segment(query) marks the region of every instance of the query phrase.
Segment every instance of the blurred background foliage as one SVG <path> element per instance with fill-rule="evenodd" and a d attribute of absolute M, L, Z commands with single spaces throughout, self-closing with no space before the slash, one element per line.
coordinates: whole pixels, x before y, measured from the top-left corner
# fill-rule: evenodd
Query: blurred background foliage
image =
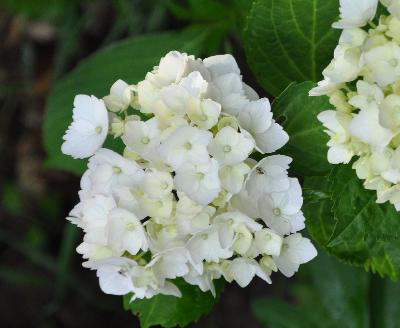
<path fill-rule="evenodd" d="M 95 273 L 81 269 L 81 259 L 74 251 L 81 237 L 75 228 L 63 219 L 76 202 L 79 180 L 77 176 L 45 165 L 46 153 L 42 140 L 42 126 L 47 97 L 55 82 L 60 80 L 82 60 L 94 52 L 119 40 L 145 34 L 177 30 L 191 31 L 197 43 L 199 54 L 233 53 L 237 59 L 247 82 L 265 96 L 266 92 L 258 85 L 247 66 L 241 41 L 241 34 L 252 2 L 247 0 L 117 0 L 113 1 L 99 0 L 0 0 L 0 7 L 0 147 L 0 187 L 1 193 L 0 216 L 0 310 L 0 327 L 138 327 L 138 322 L 130 313 L 123 310 L 121 298 L 101 294 Z M 290 280 L 276 274 L 272 287 L 256 280 L 249 288 L 242 289 L 232 284 L 227 286 L 220 301 L 210 314 L 190 327 L 288 327 L 400 327 L 399 311 L 400 286 L 341 263 L 322 254 L 318 259 L 301 269 L 297 277 Z M 63 96 L 61 91 L 53 94 L 53 102 Z M 69 83 L 79 83 L 71 78 Z"/>

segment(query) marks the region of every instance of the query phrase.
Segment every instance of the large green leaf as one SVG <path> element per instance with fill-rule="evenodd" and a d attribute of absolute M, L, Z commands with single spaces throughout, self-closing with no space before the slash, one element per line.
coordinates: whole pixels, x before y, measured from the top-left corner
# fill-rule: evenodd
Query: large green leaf
<path fill-rule="evenodd" d="M 46 164 L 48 167 L 68 170 L 78 174 L 82 173 L 86 165 L 85 161 L 75 160 L 61 153 L 62 137 L 72 119 L 72 107 L 74 96 L 78 94 L 92 94 L 100 98 L 108 93 L 111 85 L 119 78 L 123 79 L 130 83 L 135 83 L 145 78 L 146 72 L 159 62 L 161 56 L 171 50 L 185 51 L 197 55 L 202 51 L 202 41 L 209 31 L 197 29 L 192 29 L 181 32 L 173 32 L 142 36 L 128 39 L 101 50 L 84 60 L 70 73 L 56 84 L 47 100 L 47 109 L 44 122 L 44 142 L 48 157 Z"/>
<path fill-rule="evenodd" d="M 214 298 L 210 292 L 203 293 L 197 286 L 190 285 L 179 279 L 174 281 L 182 293 L 182 297 L 178 298 L 173 296 L 157 295 L 149 299 L 137 300 L 129 304 L 131 295 L 124 296 L 124 308 L 129 311 L 138 316 L 140 320 L 141 328 L 146 328 L 158 325 L 168 328 L 171 327 L 183 327 L 198 320 L 201 316 L 210 312 L 223 289 L 223 281 L 216 281 L 217 298 Z"/>
<path fill-rule="evenodd" d="M 376 309 L 377 315 L 375 318 L 376 323 L 375 327 L 395 328 L 400 327 L 400 315 L 399 317 L 400 309 L 400 283 L 395 284 L 395 283 L 386 280 L 379 282 L 378 286 L 380 293 L 378 293 L 381 297 L 375 301 L 375 306 L 379 308 Z"/>
<path fill-rule="evenodd" d="M 320 252 L 319 256 L 307 266 L 308 271 L 304 280 L 297 279 L 292 288 L 291 295 L 296 301 L 296 305 L 287 303 L 274 298 L 256 300 L 253 304 L 253 309 L 256 316 L 266 327 L 273 328 L 317 328 L 321 327 L 332 328 L 342 327 L 351 328 L 369 328 L 369 302 L 368 298 L 369 286 L 368 274 L 359 269 L 347 266 Z"/>
<path fill-rule="evenodd" d="M 245 49 L 249 64 L 261 84 L 267 91 L 276 96 L 281 92 L 293 81 L 299 82 L 308 80 L 315 81 L 320 79 L 321 72 L 331 59 L 333 51 L 338 41 L 339 31 L 331 28 L 331 24 L 335 21 L 338 14 L 338 1 L 334 0 L 256 0 L 248 17 L 244 40 Z"/>
<path fill-rule="evenodd" d="M 303 210 L 306 220 L 307 229 L 315 241 L 321 245 L 326 245 L 329 241 L 334 229 L 336 221 L 335 220 L 332 211 L 332 206 L 331 195 L 329 192 L 329 182 L 327 178 L 315 177 L 310 177 L 305 179 L 303 186 L 304 203 Z"/>
<path fill-rule="evenodd" d="M 400 277 L 400 240 L 399 236 L 400 226 L 400 215 L 391 204 L 376 204 L 376 191 L 366 190 L 350 165 L 342 165 L 335 168 L 328 177 L 313 178 L 313 180 L 306 179 L 305 186 L 308 191 L 313 190 L 314 195 L 320 195 L 320 204 L 316 206 L 317 200 L 306 202 L 304 209 L 307 220 L 307 226 L 314 239 L 318 242 L 330 253 L 342 260 L 355 265 L 362 266 L 367 270 L 388 276 L 395 281 Z M 322 230 L 326 232 L 325 236 L 321 237 Z M 321 195 L 329 195 L 328 199 Z"/>
<path fill-rule="evenodd" d="M 253 302 L 252 309 L 255 316 L 265 327 L 272 328 L 317 328 L 320 322 L 323 317 L 320 312 L 313 311 L 313 316 L 311 316 L 307 313 L 302 306 L 296 306 L 279 299 L 275 298 L 270 299 L 266 298 L 262 298 Z M 327 328 L 334 328 L 332 325 L 323 325 Z M 314 317 L 316 313 L 318 313 L 318 317 Z"/>
<path fill-rule="evenodd" d="M 330 105 L 327 97 L 309 97 L 308 92 L 314 86 L 314 82 L 305 82 L 298 84 L 291 84 L 273 103 L 273 109 L 275 117 L 284 127 L 290 138 L 288 144 L 278 152 L 291 156 L 294 160 L 292 166 L 293 171 L 299 175 L 304 176 L 308 176 L 325 174 L 330 171 L 330 166 L 327 160 L 327 149 L 326 145 L 328 138 L 321 123 L 317 119 L 317 114 L 322 111 L 328 109 Z"/>
<path fill-rule="evenodd" d="M 251 1 L 245 0 L 190 0 L 186 1 L 176 0 L 165 0 L 167 7 L 175 17 L 188 23 L 192 26 L 207 26 L 210 32 L 206 41 L 205 40 L 206 53 L 211 54 L 223 52 L 233 52 L 232 38 L 228 38 L 230 34 L 236 37 L 242 32 L 245 24 L 245 19 L 251 7 Z M 221 13 L 223 13 L 223 19 L 221 19 Z"/>
<path fill-rule="evenodd" d="M 319 252 L 319 256 L 315 259 L 300 272 L 295 281 L 290 287 L 289 294 L 291 299 L 296 302 L 289 303 L 275 297 L 259 299 L 253 302 L 252 306 L 255 316 L 266 328 L 317 328 L 321 327 L 330 328 L 344 327 L 349 328 L 394 328 L 400 326 L 400 284 L 368 274 L 359 269 L 342 264 L 332 257 L 327 256 L 324 252 Z"/>
<path fill-rule="evenodd" d="M 336 325 L 333 327 L 345 327 L 349 328 L 368 327 L 369 318 L 368 313 L 368 288 L 369 280 L 368 274 L 357 268 L 353 268 L 337 262 L 335 258 L 327 256 L 320 251 L 318 259 L 310 263 L 310 272 L 314 287 L 318 295 L 317 298 L 328 315 Z"/>

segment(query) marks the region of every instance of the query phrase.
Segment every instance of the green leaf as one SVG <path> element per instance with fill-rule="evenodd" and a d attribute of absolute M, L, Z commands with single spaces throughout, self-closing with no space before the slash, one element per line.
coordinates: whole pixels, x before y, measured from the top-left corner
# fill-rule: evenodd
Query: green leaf
<path fill-rule="evenodd" d="M 139 316 L 141 328 L 146 328 L 158 325 L 168 328 L 177 326 L 182 327 L 196 321 L 203 315 L 209 313 L 218 299 L 223 289 L 223 281 L 221 280 L 215 282 L 217 294 L 217 298 L 214 298 L 210 292 L 203 293 L 197 286 L 190 285 L 178 278 L 174 283 L 180 290 L 182 294 L 181 298 L 163 295 L 157 295 L 149 299 L 137 300 L 129 304 L 131 295 L 125 295 L 123 300 L 125 309 L 130 311 L 135 315 Z"/>
<path fill-rule="evenodd" d="M 108 94 L 110 86 L 119 78 L 131 83 L 136 83 L 144 78 L 147 71 L 151 70 L 168 51 L 175 50 L 185 51 L 196 55 L 202 52 L 202 41 L 208 32 L 197 28 L 183 31 L 141 36 L 125 40 L 103 49 L 84 60 L 70 73 L 56 84 L 47 100 L 47 109 L 44 122 L 44 142 L 48 157 L 46 163 L 47 167 L 67 170 L 79 174 L 83 172 L 86 166 L 86 162 L 72 159 L 71 157 L 63 155 L 60 150 L 64 133 L 72 119 L 72 107 L 74 96 L 78 94 L 85 94 L 94 95 L 100 98 Z M 108 147 L 115 148 L 113 140 L 109 140 Z"/>
<path fill-rule="evenodd" d="M 250 66 L 260 83 L 267 91 L 276 96 L 286 88 L 290 83 L 295 81 L 299 82 L 308 80 L 315 81 L 319 80 L 323 69 L 330 61 L 339 36 L 340 31 L 331 28 L 331 24 L 335 21 L 338 14 L 338 2 L 330 0 L 255 0 L 247 20 L 244 39 L 245 51 Z"/>
<path fill-rule="evenodd" d="M 319 321 L 308 315 L 307 314 L 302 307 L 296 307 L 296 306 L 285 302 L 279 299 L 270 299 L 265 298 L 256 300 L 252 304 L 252 309 L 255 316 L 265 327 L 274 328 L 318 328 Z"/>
<path fill-rule="evenodd" d="M 298 84 L 292 84 L 274 101 L 272 106 L 275 117 L 284 127 L 290 138 L 288 143 L 283 149 L 279 150 L 280 153 L 288 155 L 293 158 L 292 169 L 296 174 L 303 176 L 321 175 L 328 173 L 331 167 L 327 160 L 327 148 L 328 136 L 323 132 L 324 128 L 317 118 L 318 113 L 330 107 L 327 97 L 309 97 L 308 92 L 314 86 L 314 82 L 305 82 Z"/>
<path fill-rule="evenodd" d="M 333 327 L 346 327 L 351 328 L 368 327 L 369 320 L 368 311 L 368 285 L 369 283 L 368 274 L 357 268 L 353 268 L 337 262 L 334 258 L 320 252 L 318 258 L 310 263 L 310 272 L 314 287 L 317 293 L 317 298 L 334 324 Z"/>
<path fill-rule="evenodd" d="M 295 297 L 295 304 L 290 304 L 274 298 L 257 300 L 253 304 L 253 310 L 259 321 L 269 328 L 318 328 L 322 326 L 328 328 L 344 327 L 357 328 L 369 327 L 369 305 L 368 301 L 369 283 L 368 274 L 359 269 L 350 267 L 340 263 L 320 251 L 317 258 L 307 265 L 308 273 L 303 282 L 297 278 L 291 291 L 291 298 Z"/>
<path fill-rule="evenodd" d="M 382 310 L 380 311 L 379 315 L 376 319 L 377 323 L 375 327 L 395 328 L 400 327 L 400 318 L 399 314 L 400 308 L 400 284 L 398 283 L 396 284 L 387 280 L 383 280 L 383 286 L 379 286 L 381 291 L 382 298 L 375 301 Z"/>
<path fill-rule="evenodd" d="M 368 274 L 359 269 L 342 264 L 332 257 L 320 251 L 318 257 L 308 264 L 297 276 L 289 291 L 287 299 L 294 300 L 293 303 L 285 302 L 275 297 L 263 298 L 253 302 L 252 307 L 255 317 L 267 328 L 317 328 L 321 327 L 328 328 L 344 327 L 349 328 L 373 328 L 377 327 L 394 328 L 400 326 L 400 318 L 398 314 L 400 309 L 400 285 L 374 275 Z"/>
<path fill-rule="evenodd" d="M 223 52 L 232 52 L 232 47 L 230 34 L 236 37 L 241 33 L 245 24 L 245 19 L 251 7 L 251 1 L 245 0 L 228 0 L 224 1 L 216 0 L 190 0 L 186 1 L 176 0 L 166 0 L 166 5 L 169 10 L 177 19 L 185 21 L 191 24 L 191 26 L 198 26 L 204 29 L 205 25 L 210 30 L 207 39 L 204 43 L 207 54 L 215 54 Z M 223 19 L 221 19 L 221 13 L 223 13 Z"/>
<path fill-rule="evenodd" d="M 306 221 L 307 229 L 315 241 L 321 245 L 326 245 L 328 242 L 333 232 L 336 222 L 332 210 L 332 204 L 330 192 L 325 192 L 329 187 L 329 180 L 318 177 L 311 177 L 304 180 L 303 187 L 304 203 L 303 210 Z"/>
<path fill-rule="evenodd" d="M 400 274 L 400 215 L 391 204 L 376 204 L 376 191 L 366 190 L 350 165 L 342 165 L 335 168 L 328 177 L 313 178 L 312 182 L 306 178 L 305 187 L 314 188 L 314 192 L 330 195 L 330 199 L 321 199 L 320 208 L 325 209 L 321 212 L 315 211 L 315 203 L 307 202 L 303 208 L 307 217 L 307 226 L 314 239 L 322 245 L 327 251 L 340 259 L 353 265 L 362 266 L 367 270 L 378 273 L 383 276 L 387 276 L 396 281 Z M 323 230 L 327 231 L 324 238 L 317 235 Z M 320 178 L 319 184 L 315 181 Z M 325 183 L 327 178 L 329 182 Z M 329 238 L 325 237 L 330 234 Z"/>

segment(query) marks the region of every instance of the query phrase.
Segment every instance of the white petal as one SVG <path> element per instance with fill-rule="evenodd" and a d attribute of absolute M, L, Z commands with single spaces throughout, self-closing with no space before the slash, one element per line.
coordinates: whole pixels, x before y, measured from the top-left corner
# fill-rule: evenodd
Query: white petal
<path fill-rule="evenodd" d="M 71 156 L 75 158 L 87 158 L 94 154 L 103 144 L 106 138 L 108 130 L 108 116 L 106 108 L 103 101 L 93 96 L 78 95 L 74 98 L 73 121 L 63 138 L 64 142 L 61 148 L 63 153 Z"/>
<path fill-rule="evenodd" d="M 211 74 L 213 79 L 218 77 L 229 73 L 240 74 L 240 70 L 233 56 L 229 54 L 224 55 L 218 55 L 206 58 L 203 60 L 204 66 L 209 70 Z"/>
<path fill-rule="evenodd" d="M 257 147 L 258 147 L 261 153 L 271 153 L 281 148 L 287 143 L 289 139 L 288 135 L 279 124 L 273 122 L 269 129 L 266 132 L 254 135 Z"/>

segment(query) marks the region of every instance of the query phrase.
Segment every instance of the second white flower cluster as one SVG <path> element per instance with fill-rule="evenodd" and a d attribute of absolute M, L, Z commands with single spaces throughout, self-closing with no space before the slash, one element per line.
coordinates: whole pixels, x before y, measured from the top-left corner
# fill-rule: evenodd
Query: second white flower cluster
<path fill-rule="evenodd" d="M 333 164 L 349 163 L 355 155 L 358 159 L 352 164 L 359 178 L 364 180 L 365 188 L 377 191 L 377 203 L 389 201 L 400 211 L 400 47 L 400 0 L 386 0 L 380 2 L 387 8 L 386 15 L 381 15 L 378 22 L 373 23 L 377 10 L 379 0 L 340 0 L 341 19 L 332 26 L 343 29 L 338 45 L 335 50 L 333 59 L 323 72 L 325 79 L 309 93 L 313 96 L 328 95 L 331 103 L 337 110 L 328 110 L 319 114 L 318 118 L 326 128 L 330 138 L 328 156 L 328 161 Z"/>
<path fill-rule="evenodd" d="M 83 266 L 96 270 L 102 291 L 117 295 L 132 293 L 132 299 L 149 298 L 157 294 L 182 295 L 172 281 L 178 277 L 215 295 L 213 280 L 223 277 L 228 282 L 235 281 L 242 287 L 247 286 L 255 275 L 270 283 L 271 272 L 279 270 L 290 278 L 301 265 L 317 255 L 314 246 L 298 232 L 304 228 L 304 218 L 302 212 L 302 191 L 297 179 L 288 177 L 290 158 L 282 155 L 271 155 L 257 162 L 249 156 L 274 152 L 288 142 L 288 135 L 273 119 L 268 98 L 259 99 L 257 93 L 243 82 L 235 59 L 229 55 L 214 56 L 203 60 L 174 51 L 162 58 L 158 66 L 148 73 L 145 80 L 131 86 L 120 80 L 114 83 L 109 95 L 100 100 L 93 96 L 77 95 L 74 102 L 73 121 L 64 137 L 63 152 L 77 158 L 90 157 L 88 167 L 81 180 L 80 202 L 72 211 L 68 219 L 84 230 L 84 239 L 77 249 L 86 261 Z M 122 139 L 125 149 L 122 155 L 102 147 L 108 133 Z"/>

